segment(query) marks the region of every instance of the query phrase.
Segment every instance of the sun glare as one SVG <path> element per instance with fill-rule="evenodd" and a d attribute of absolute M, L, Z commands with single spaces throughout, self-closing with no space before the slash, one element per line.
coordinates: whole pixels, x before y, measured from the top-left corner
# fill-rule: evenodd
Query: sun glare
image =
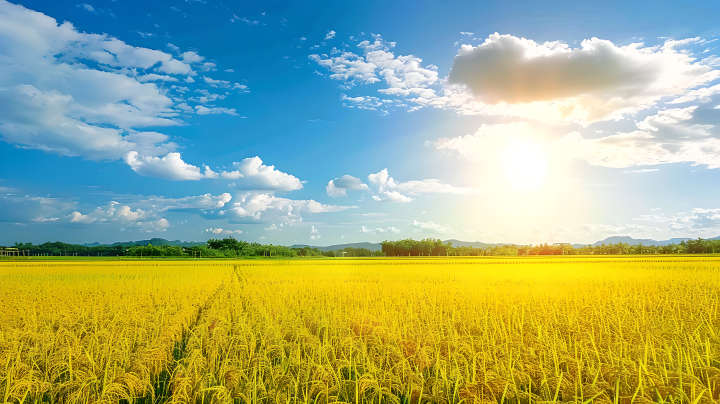
<path fill-rule="evenodd" d="M 505 152 L 502 160 L 504 167 L 504 171 L 508 185 L 514 189 L 522 191 L 537 189 L 542 186 L 546 179 L 548 168 L 548 160 L 546 154 L 541 146 L 533 143 L 522 143 L 515 144 Z"/>

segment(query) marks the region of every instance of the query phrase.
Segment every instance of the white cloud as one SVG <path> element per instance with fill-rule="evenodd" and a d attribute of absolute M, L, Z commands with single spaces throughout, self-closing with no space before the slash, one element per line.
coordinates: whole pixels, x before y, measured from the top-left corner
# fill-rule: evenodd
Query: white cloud
<path fill-rule="evenodd" d="M 363 105 L 371 109 L 379 102 L 394 102 L 410 111 L 425 107 L 431 107 L 454 110 L 461 114 L 515 116 L 556 123 L 577 122 L 586 125 L 592 122 L 620 118 L 626 114 L 633 114 L 675 96 L 677 103 L 699 99 L 704 100 L 720 91 L 717 86 L 709 89 L 700 88 L 720 76 L 720 72 L 707 59 L 697 62 L 690 52 L 680 48 L 698 40 L 666 41 L 663 46 L 645 47 L 641 44 L 618 46 L 609 41 L 596 38 L 583 40 L 579 48 L 573 48 L 559 41 L 539 43 L 527 39 L 497 34 L 490 35 L 480 46 L 463 45 L 456 56 L 446 81 L 439 81 L 435 66 L 421 66 L 422 60 L 414 56 L 395 56 L 390 50 L 395 44 L 383 41 L 378 34 L 374 42 L 364 41 L 359 44 L 362 54 L 345 51 L 330 52 L 331 56 L 313 53 L 309 58 L 330 71 L 330 79 L 342 81 L 341 87 L 346 89 L 359 84 L 374 84 L 384 79 L 385 85 L 377 91 L 391 98 L 381 99 L 371 96 L 342 97 L 346 106 Z"/>
<path fill-rule="evenodd" d="M 203 81 L 212 87 L 219 88 L 217 87 L 225 88 L 229 88 L 243 90 L 247 90 L 248 87 L 246 85 L 242 85 L 238 83 L 231 83 L 230 81 L 213 79 L 207 76 L 203 76 Z"/>
<path fill-rule="evenodd" d="M 247 158 L 239 162 L 232 163 L 238 170 L 228 172 L 224 171 L 220 174 L 223 178 L 232 179 L 241 179 L 235 183 L 234 187 L 238 189 L 257 190 L 268 190 L 289 191 L 303 188 L 301 180 L 289 174 L 276 170 L 274 165 L 268 166 L 263 164 L 263 160 L 257 157 Z"/>
<path fill-rule="evenodd" d="M 217 114 L 227 114 L 233 116 L 237 116 L 236 110 L 234 109 L 223 108 L 219 107 L 213 108 L 208 108 L 201 105 L 196 105 L 196 113 L 200 115 Z"/>
<path fill-rule="evenodd" d="M 164 83 L 179 81 L 173 74 L 195 75 L 191 65 L 162 51 L 129 45 L 120 40 L 107 35 L 81 33 L 69 22 L 59 23 L 49 16 L 0 0 L 0 43 L 4 44 L 0 63 L 0 139 L 9 143 L 66 156 L 80 156 L 93 160 L 118 160 L 133 151 L 143 156 L 163 156 L 179 148 L 162 133 L 138 131 L 136 128 L 183 125 L 173 104 L 183 102 L 180 98 L 168 96 L 169 90 L 163 88 Z M 189 61 L 202 58 L 193 52 L 184 55 Z"/>
<path fill-rule="evenodd" d="M 684 95 L 676 98 L 668 102 L 668 104 L 676 104 L 690 102 L 698 100 L 703 103 L 712 101 L 711 97 L 715 95 L 720 94 L 720 84 L 714 86 L 693 90 L 688 92 Z"/>
<path fill-rule="evenodd" d="M 210 178 L 217 177 L 215 173 L 207 167 L 204 174 L 200 172 L 200 168 L 186 163 L 182 159 L 179 153 L 169 153 L 164 157 L 141 156 L 135 151 L 131 151 L 124 156 L 126 163 L 137 173 L 143 176 L 147 176 L 172 180 L 198 180 L 204 178 Z"/>
<path fill-rule="evenodd" d="M 334 197 L 342 197 L 347 196 L 346 190 L 356 190 L 367 191 L 371 189 L 359 179 L 348 175 L 343 175 L 343 176 L 330 181 L 326 187 L 327 195 Z"/>
<path fill-rule="evenodd" d="M 159 231 L 166 231 L 167 228 L 170 227 L 170 222 L 166 219 L 162 218 L 154 222 L 149 223 L 150 226 L 154 228 L 154 230 Z"/>
<path fill-rule="evenodd" d="M 59 220 L 59 218 L 48 218 L 38 217 L 34 219 L 31 219 L 36 222 L 43 223 L 50 222 L 54 222 Z"/>
<path fill-rule="evenodd" d="M 633 170 L 625 171 L 622 173 L 644 173 L 657 171 L 660 169 L 637 169 L 639 170 Z"/>
<path fill-rule="evenodd" d="M 160 211 L 185 212 L 211 211 L 218 210 L 226 206 L 226 204 L 232 200 L 231 194 L 227 192 L 216 196 L 208 194 L 178 198 L 167 198 L 155 196 L 151 196 L 141 202 Z"/>
<path fill-rule="evenodd" d="M 411 202 L 413 199 L 404 195 L 403 195 L 396 191 L 379 191 L 377 195 L 372 195 L 373 199 L 379 202 L 402 203 Z"/>
<path fill-rule="evenodd" d="M 474 194 L 481 193 L 481 190 L 474 188 L 457 187 L 444 183 L 437 179 L 432 179 L 416 180 L 404 182 L 398 182 L 389 176 L 388 169 L 384 169 L 379 172 L 368 176 L 370 182 L 378 186 L 380 192 L 387 190 L 392 190 L 392 193 L 397 194 L 394 197 L 398 198 L 397 195 L 401 195 L 396 191 L 402 191 L 414 195 L 432 193 L 455 194 Z M 384 192 L 386 198 L 394 198 L 388 192 Z M 407 200 L 393 200 L 398 201 L 406 202 L 410 200 L 408 197 Z"/>
<path fill-rule="evenodd" d="M 394 42 L 383 41 L 380 35 L 375 35 L 375 42 L 363 41 L 357 45 L 364 53 L 360 55 L 345 51 L 333 58 L 326 55 L 312 54 L 309 58 L 330 71 L 330 78 L 344 82 L 343 87 L 348 88 L 358 84 L 371 84 L 384 79 L 388 88 L 380 90 L 381 93 L 398 96 L 398 95 L 425 94 L 428 86 L 439 81 L 436 66 L 421 67 L 422 60 L 412 55 L 395 57 L 389 50 L 395 46 Z"/>
<path fill-rule="evenodd" d="M 336 32 L 332 30 L 329 30 L 325 38 L 327 40 L 335 38 Z"/>
<path fill-rule="evenodd" d="M 564 154 L 584 160 L 593 165 L 617 168 L 622 168 L 637 165 L 652 165 L 670 163 L 688 162 L 694 165 L 703 164 L 710 168 L 720 168 L 720 140 L 717 135 L 717 131 L 713 126 L 691 123 L 696 106 L 679 109 L 669 109 L 660 111 L 655 115 L 649 116 L 636 124 L 639 130 L 628 133 L 621 133 L 601 138 L 587 139 L 577 132 L 572 132 L 559 140 L 558 145 Z"/>
<path fill-rule="evenodd" d="M 415 232 L 424 232 L 444 234 L 449 234 L 454 232 L 450 226 L 445 226 L 437 224 L 431 221 L 426 222 L 422 222 L 415 220 L 411 225 L 415 228 Z"/>
<path fill-rule="evenodd" d="M 192 51 L 187 51 L 189 52 L 185 52 L 180 55 L 183 61 L 187 63 L 198 63 L 205 59 L 203 57 Z"/>
<path fill-rule="evenodd" d="M 94 13 L 96 12 L 93 6 L 90 5 L 85 3 L 81 3 L 83 4 L 77 4 L 77 7 L 81 8 L 87 11 Z"/>
<path fill-rule="evenodd" d="M 523 122 L 514 122 L 506 124 L 496 124 L 490 125 L 484 124 L 472 135 L 468 135 L 450 138 L 441 138 L 432 143 L 439 150 L 445 149 L 454 151 L 460 156 L 468 159 L 483 160 L 497 155 L 500 150 L 513 147 L 514 144 L 537 138 L 538 130 L 527 123 Z"/>
<path fill-rule="evenodd" d="M 319 234 L 319 229 L 316 229 L 315 226 L 311 226 L 311 229 L 310 234 Z"/>
<path fill-rule="evenodd" d="M 68 215 L 69 219 L 70 217 L 70 222 L 75 223 L 88 224 L 94 222 L 96 219 L 87 215 L 82 215 L 79 211 L 75 211 Z"/>
<path fill-rule="evenodd" d="M 180 81 L 176 78 L 171 76 L 165 75 L 160 75 L 153 73 L 136 77 L 137 80 L 142 83 L 142 82 L 155 81 L 164 81 L 177 82 Z"/>
<path fill-rule="evenodd" d="M 217 235 L 224 234 L 228 235 L 235 234 L 240 234 L 243 232 L 240 230 L 228 230 L 220 228 L 210 228 L 205 230 L 205 233 L 212 233 Z"/>
<path fill-rule="evenodd" d="M 125 219 L 130 221 L 134 221 L 143 220 L 147 217 L 147 213 L 138 208 L 133 212 L 129 206 L 123 206 L 117 210 L 117 216 Z"/>
<path fill-rule="evenodd" d="M 255 221 L 260 220 L 271 221 L 275 223 L 295 223 L 303 221 L 299 213 L 320 213 L 337 212 L 352 208 L 357 208 L 354 206 L 348 206 L 326 205 L 312 200 L 293 200 L 285 198 L 276 197 L 270 194 L 262 193 L 249 193 L 238 197 L 238 201 L 234 203 L 231 209 L 236 221 L 240 218 L 247 218 Z"/>
<path fill-rule="evenodd" d="M 684 43 L 667 41 L 661 48 L 645 48 L 640 44 L 617 46 L 609 41 L 596 38 L 583 40 L 580 48 L 572 48 L 559 41 L 540 44 L 528 39 L 494 33 L 479 46 L 463 45 L 456 56 L 447 83 L 467 86 L 477 100 L 485 104 L 511 109 L 516 105 L 520 107 L 514 114 L 522 116 L 528 115 L 525 107 L 531 106 L 545 117 L 540 120 L 589 122 L 620 117 L 624 113 L 633 114 L 652 105 L 663 97 L 683 94 L 688 90 L 717 78 L 720 72 L 694 62 L 694 57 L 674 49 Z"/>
<path fill-rule="evenodd" d="M 396 233 L 400 233 L 400 230 L 394 227 L 380 228 L 371 229 L 364 226 L 362 226 L 360 232 L 364 234 L 377 234 Z"/>
<path fill-rule="evenodd" d="M 140 200 L 136 197 L 128 198 L 127 194 L 122 197 L 134 200 L 128 204 L 141 207 L 133 208 L 115 201 L 111 201 L 104 206 L 97 207 L 85 214 L 76 200 L 69 201 L 56 198 L 46 198 L 27 195 L 0 195 L 0 205 L 4 207 L 0 212 L 0 222 L 32 223 L 45 225 L 50 224 L 67 227 L 82 226 L 91 224 L 96 225 L 114 224 L 129 229 L 143 232 L 154 231 L 162 231 L 169 226 L 169 222 L 160 215 L 168 209 L 163 204 L 155 201 Z"/>

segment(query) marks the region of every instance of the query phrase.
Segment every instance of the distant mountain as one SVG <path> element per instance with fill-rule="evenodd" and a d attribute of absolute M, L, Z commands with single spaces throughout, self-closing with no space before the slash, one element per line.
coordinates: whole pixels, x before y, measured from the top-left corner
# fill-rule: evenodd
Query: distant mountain
<path fill-rule="evenodd" d="M 348 247 L 355 248 L 364 248 L 373 251 L 381 250 L 381 243 L 376 243 L 363 242 L 359 243 L 355 243 L 341 244 L 322 247 L 320 246 L 298 245 L 293 245 L 289 248 L 300 248 L 305 247 L 316 248 L 323 252 L 330 251 L 340 250 Z"/>
<path fill-rule="evenodd" d="M 612 236 L 596 242 L 591 245 L 598 246 L 604 244 L 616 244 L 622 242 L 631 245 L 636 245 L 640 244 L 647 245 L 660 245 L 657 240 L 649 239 L 637 239 L 627 236 Z"/>
<path fill-rule="evenodd" d="M 494 243 L 474 242 L 470 242 L 462 241 L 454 239 L 450 239 L 448 240 L 444 240 L 443 243 L 452 243 L 452 247 L 464 247 L 481 248 L 485 248 L 506 245 L 502 243 Z"/>
<path fill-rule="evenodd" d="M 682 241 L 686 241 L 692 238 L 674 238 L 666 240 L 640 239 L 635 239 L 631 237 L 625 236 L 613 236 L 597 242 L 592 245 L 597 246 L 603 244 L 616 244 L 622 242 L 631 245 L 637 245 L 639 244 L 648 245 L 665 246 L 673 243 L 678 244 Z M 720 240 L 720 236 L 712 238 L 708 240 Z"/>
<path fill-rule="evenodd" d="M 169 241 L 165 239 L 161 238 L 153 238 L 148 240 L 133 241 L 123 242 L 118 242 L 110 244 L 103 244 L 96 242 L 83 244 L 83 246 L 91 247 L 100 246 L 118 246 L 127 247 L 137 245 L 145 246 L 151 244 L 154 246 L 164 246 L 166 245 L 171 246 L 190 247 L 204 245 L 207 243 L 203 242 L 189 242 L 177 240 Z"/>

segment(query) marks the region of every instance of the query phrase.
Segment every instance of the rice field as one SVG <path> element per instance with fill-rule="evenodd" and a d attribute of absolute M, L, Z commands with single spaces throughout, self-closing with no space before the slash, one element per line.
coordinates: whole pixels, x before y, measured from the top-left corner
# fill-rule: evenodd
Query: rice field
<path fill-rule="evenodd" d="M 0 262 L 0 403 L 400 403 L 526 403 L 555 402 L 624 404 L 658 402 L 699 404 L 720 402 L 720 257 L 657 257 L 603 258 L 589 257 L 370 259 L 208 261 L 44 261 Z"/>

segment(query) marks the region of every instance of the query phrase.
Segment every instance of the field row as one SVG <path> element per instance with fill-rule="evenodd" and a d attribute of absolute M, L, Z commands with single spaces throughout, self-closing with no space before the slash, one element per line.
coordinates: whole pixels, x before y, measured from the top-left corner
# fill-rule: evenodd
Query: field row
<path fill-rule="evenodd" d="M 473 260 L 413 260 L 401 260 L 177 262 L 13 263 L 0 263 L 0 290 L 9 299 L 0 299 L 0 399 L 9 402 L 67 402 L 303 403 L 358 402 L 376 403 L 473 402 L 528 403 L 541 401 L 626 403 L 645 402 L 711 403 L 720 400 L 720 260 L 685 258 L 683 262 L 637 262 L 613 258 L 580 263 L 555 259 L 529 262 L 507 259 L 503 265 L 472 265 Z"/>

